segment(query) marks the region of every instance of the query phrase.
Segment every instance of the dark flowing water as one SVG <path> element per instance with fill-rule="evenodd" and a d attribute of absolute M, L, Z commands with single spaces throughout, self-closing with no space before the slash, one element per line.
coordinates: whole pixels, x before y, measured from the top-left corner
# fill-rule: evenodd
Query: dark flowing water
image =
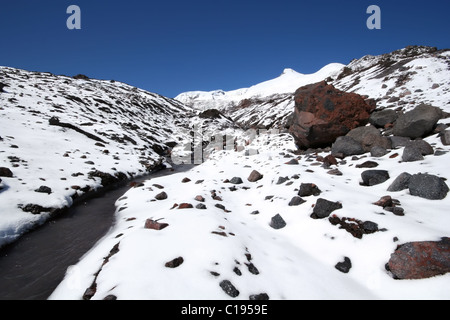
<path fill-rule="evenodd" d="M 58 217 L 22 237 L 14 243 L 0 250 L 0 300 L 46 300 L 63 279 L 68 267 L 77 263 L 81 257 L 95 245 L 108 231 L 114 223 L 115 201 L 130 189 L 128 182 L 126 185 L 97 195 L 85 202 L 74 206 Z M 166 169 L 136 181 L 142 181 L 156 177 L 186 171 L 193 167 L 192 165 L 184 165 L 178 167 L 173 171 Z"/>

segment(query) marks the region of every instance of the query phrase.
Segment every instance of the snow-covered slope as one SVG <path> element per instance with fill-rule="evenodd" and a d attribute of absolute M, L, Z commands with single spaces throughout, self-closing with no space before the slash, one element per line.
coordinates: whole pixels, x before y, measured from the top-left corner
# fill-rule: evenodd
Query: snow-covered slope
<path fill-rule="evenodd" d="M 369 96 L 377 101 L 377 108 L 401 108 L 406 111 L 421 103 L 430 104 L 448 111 L 450 107 L 450 50 L 440 50 L 430 47 L 418 47 L 414 46 L 402 49 L 386 54 L 378 56 L 367 56 L 353 61 L 349 64 L 332 84 L 342 90 Z"/>
<path fill-rule="evenodd" d="M 73 78 L 46 73 L 32 72 L 5 67 L 0 67 L 0 83 L 6 85 L 0 95 L 0 166 L 11 171 L 12 177 L 1 177 L 0 204 L 0 246 L 12 241 L 35 225 L 47 220 L 52 211 L 71 205 L 73 198 L 109 182 L 147 173 L 161 164 L 167 165 L 166 156 L 170 149 L 166 144 L 172 145 L 183 141 L 189 134 L 189 126 L 185 119 L 194 114 L 192 110 L 178 102 L 119 82 L 88 79 L 84 77 Z"/>
<path fill-rule="evenodd" d="M 106 298 L 129 299 L 194 299 L 203 300 L 248 299 L 254 295 L 275 299 L 449 299 L 450 274 L 422 280 L 394 280 L 385 267 L 397 245 L 408 241 L 437 240 L 450 233 L 450 196 L 441 201 L 426 200 L 410 195 L 408 191 L 389 193 L 387 188 L 396 176 L 403 172 L 431 172 L 449 180 L 447 164 L 450 159 L 449 146 L 444 148 L 435 136 L 427 141 L 448 152 L 441 156 L 428 156 L 424 162 L 400 163 L 393 155 L 403 150 L 394 150 L 382 158 L 372 158 L 366 155 L 325 168 L 319 157 L 326 157 L 327 152 L 297 156 L 291 152 L 296 148 L 289 135 L 263 135 L 254 140 L 250 147 L 259 150 L 259 155 L 245 156 L 245 152 L 221 151 L 204 163 L 188 172 L 147 181 L 142 187 L 132 189 L 117 201 L 117 223 L 106 237 L 76 265 L 69 269 L 67 276 L 50 298 L 55 299 L 102 299 Z M 332 212 L 336 217 L 376 223 L 379 231 L 358 239 L 345 230 L 334 225 L 327 219 L 314 219 L 310 217 L 319 198 L 340 202 L 343 208 Z M 381 169 L 388 170 L 392 179 L 380 185 L 369 187 L 360 185 L 363 169 L 355 167 L 369 160 L 376 161 Z M 405 216 L 397 216 L 373 204 L 387 194 L 398 199 L 405 211 Z M 315 183 L 322 192 L 317 196 L 303 197 L 304 203 L 297 206 L 289 205 L 302 183 Z M 335 266 L 346 258 L 351 260 L 351 270 L 347 273 L 339 272 Z M 278 213 L 287 225 L 279 229 L 271 227 L 271 221 Z M 148 219 L 168 226 L 160 230 L 144 228 Z M 254 169 L 264 175 L 259 181 L 250 183 L 247 179 Z M 232 184 L 233 177 L 241 177 L 243 184 Z M 156 201 L 156 197 L 163 192 L 168 198 Z M 330 174 L 332 169 L 338 169 L 342 175 Z M 298 159 L 298 164 L 286 164 L 293 159 Z"/>

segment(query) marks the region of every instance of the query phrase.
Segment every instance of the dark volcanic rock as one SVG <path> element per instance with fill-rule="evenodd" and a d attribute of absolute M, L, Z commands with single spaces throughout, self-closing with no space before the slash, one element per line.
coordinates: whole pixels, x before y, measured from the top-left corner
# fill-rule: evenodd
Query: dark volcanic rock
<path fill-rule="evenodd" d="M 344 261 L 342 262 L 337 263 L 335 266 L 336 269 L 344 273 L 348 273 L 350 270 L 352 266 L 351 261 L 348 257 L 344 257 Z"/>
<path fill-rule="evenodd" d="M 404 172 L 397 177 L 388 188 L 387 191 L 394 192 L 404 190 L 408 188 L 410 179 L 412 176 L 412 175 L 406 172 Z"/>
<path fill-rule="evenodd" d="M 239 296 L 240 293 L 232 283 L 228 280 L 222 280 L 224 281 L 220 282 L 220 286 L 225 293 L 231 297 L 235 298 L 235 297 Z"/>
<path fill-rule="evenodd" d="M 229 182 L 233 184 L 242 184 L 243 182 L 243 180 L 239 177 L 233 177 Z"/>
<path fill-rule="evenodd" d="M 50 194 L 52 193 L 52 189 L 50 187 L 44 186 L 40 186 L 39 188 L 35 190 L 35 192 L 40 193 L 45 193 Z"/>
<path fill-rule="evenodd" d="M 399 246 L 393 254 L 392 254 L 387 266 L 390 271 L 396 279 L 422 279 L 444 274 L 450 272 L 450 238 L 442 238 L 442 240 L 437 242 L 430 241 L 420 242 L 410 242 Z"/>
<path fill-rule="evenodd" d="M 373 126 L 364 126 L 353 129 L 345 136 L 352 138 L 358 142 L 362 147 L 365 152 L 369 152 L 375 147 L 381 147 L 385 149 L 391 149 L 392 145 L 391 140 L 386 137 L 382 136 L 381 132 Z"/>
<path fill-rule="evenodd" d="M 387 110 L 377 111 L 373 113 L 372 113 L 369 119 L 369 122 L 376 127 L 380 128 L 384 128 L 387 124 L 392 124 L 397 120 L 398 116 L 397 112 L 395 110 L 389 109 L 385 109 Z"/>
<path fill-rule="evenodd" d="M 338 137 L 334 143 L 332 145 L 332 154 L 335 155 L 341 154 L 345 157 L 352 155 L 360 155 L 365 153 L 365 152 L 362 146 L 359 142 L 352 138 L 347 136 L 341 136 L 343 137 Z"/>
<path fill-rule="evenodd" d="M 411 162 L 424 160 L 424 158 L 422 154 L 419 149 L 415 148 L 414 145 L 410 144 L 408 144 L 404 149 L 402 156 L 402 161 L 407 162 Z"/>
<path fill-rule="evenodd" d="M 310 196 L 312 195 L 316 196 L 320 195 L 321 191 L 318 187 L 318 186 L 312 183 L 302 183 L 300 186 L 299 193 L 298 191 L 298 196 L 302 197 L 306 196 Z"/>
<path fill-rule="evenodd" d="M 167 193 L 163 191 L 163 192 L 160 193 L 155 196 L 155 199 L 158 200 L 164 200 L 168 198 L 168 197 Z"/>
<path fill-rule="evenodd" d="M 5 177 L 12 178 L 13 176 L 13 175 L 12 171 L 8 168 L 4 167 L 0 167 L 0 177 Z"/>
<path fill-rule="evenodd" d="M 390 177 L 388 171 L 382 170 L 367 170 L 363 172 L 362 172 L 361 176 L 363 181 L 363 185 L 368 186 L 372 186 L 383 183 L 383 182 L 387 181 Z"/>
<path fill-rule="evenodd" d="M 432 200 L 440 200 L 445 198 L 449 190 L 449 188 L 443 179 L 437 176 L 428 174 L 416 174 L 410 177 L 408 186 L 411 194 L 412 195 Z"/>
<path fill-rule="evenodd" d="M 297 206 L 301 204 L 307 202 L 301 198 L 302 197 L 296 196 L 292 198 L 288 205 L 291 206 Z"/>
<path fill-rule="evenodd" d="M 321 198 L 319 198 L 316 203 L 314 207 L 313 212 L 311 215 L 311 218 L 316 219 L 322 219 L 327 217 L 334 211 L 342 208 L 342 204 L 339 202 L 334 202 Z"/>
<path fill-rule="evenodd" d="M 260 293 L 262 294 L 250 295 L 249 300 L 269 300 L 269 297 L 267 293 Z"/>
<path fill-rule="evenodd" d="M 165 267 L 170 268 L 176 268 L 181 265 L 184 261 L 185 260 L 181 257 L 177 257 L 179 258 L 176 258 L 170 261 L 165 264 Z"/>
<path fill-rule="evenodd" d="M 367 123 L 371 112 L 375 109 L 375 105 L 367 103 L 360 95 L 353 93 L 348 93 L 341 91 L 323 81 L 318 83 L 304 86 L 298 89 L 295 94 L 295 110 L 289 131 L 295 139 L 297 145 L 302 148 L 330 146 L 338 137 L 343 136 L 353 129 Z"/>
<path fill-rule="evenodd" d="M 408 137 L 413 139 L 418 138 L 424 137 L 431 133 L 439 120 L 443 115 L 441 110 L 439 108 L 428 105 L 422 104 L 417 107 L 413 110 L 399 116 L 393 128 L 393 134 L 396 136 Z"/>
<path fill-rule="evenodd" d="M 282 215 L 278 214 L 273 217 L 272 217 L 271 221 L 270 226 L 275 229 L 280 229 L 285 227 L 286 226 L 286 222 L 284 220 L 281 216 Z"/>

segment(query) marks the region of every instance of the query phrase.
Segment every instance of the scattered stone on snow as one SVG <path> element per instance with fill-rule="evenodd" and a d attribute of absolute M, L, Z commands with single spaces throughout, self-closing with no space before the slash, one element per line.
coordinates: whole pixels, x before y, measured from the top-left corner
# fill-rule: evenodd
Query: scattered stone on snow
<path fill-rule="evenodd" d="M 322 219 L 327 217 L 334 211 L 342 208 L 342 204 L 339 202 L 334 202 L 321 198 L 319 198 L 316 202 L 315 206 L 314 207 L 312 215 L 311 213 L 311 218 L 316 219 Z"/>
<path fill-rule="evenodd" d="M 253 170 L 249 176 L 248 179 L 249 182 L 256 182 L 262 179 L 263 177 L 263 175 L 257 171 L 255 170 Z"/>
<path fill-rule="evenodd" d="M 345 230 L 351 234 L 354 238 L 362 239 L 364 234 L 370 234 L 379 231 L 377 224 L 371 221 L 366 221 L 364 222 L 354 218 L 348 218 L 346 217 L 340 218 L 335 215 L 329 218 L 329 222 L 333 225 L 339 225 L 339 228 Z"/>
<path fill-rule="evenodd" d="M 318 187 L 318 186 L 313 183 L 302 183 L 298 192 L 298 196 L 303 197 L 311 196 L 312 195 L 317 196 L 321 194 L 321 190 Z"/>
<path fill-rule="evenodd" d="M 338 262 L 335 266 L 336 269 L 343 273 L 348 273 L 350 270 L 352 266 L 351 261 L 348 257 L 344 257 L 344 261 L 342 262 Z"/>
<path fill-rule="evenodd" d="M 168 197 L 167 193 L 163 191 L 163 192 L 160 193 L 155 196 L 155 199 L 158 200 L 164 200 L 168 198 Z"/>
<path fill-rule="evenodd" d="M 294 196 L 290 201 L 288 205 L 291 206 L 297 206 L 302 204 L 306 202 L 305 200 L 298 196 Z"/>
<path fill-rule="evenodd" d="M 387 191 L 394 192 L 400 191 L 403 190 L 408 189 L 409 185 L 410 177 L 411 179 L 412 175 L 406 172 L 402 173 L 392 182 L 392 184 L 388 187 Z"/>
<path fill-rule="evenodd" d="M 52 193 L 52 189 L 50 187 L 44 186 L 40 186 L 39 188 L 35 190 L 35 192 L 40 193 L 45 193 L 50 194 Z"/>
<path fill-rule="evenodd" d="M 232 283 L 228 280 L 222 280 L 219 285 L 226 294 L 233 298 L 237 297 L 240 293 Z"/>
<path fill-rule="evenodd" d="M 261 294 L 251 295 L 249 296 L 249 300 L 253 301 L 260 300 L 269 300 L 269 295 L 266 293 L 259 293 Z"/>
<path fill-rule="evenodd" d="M 408 184 L 409 190 L 411 195 L 416 196 L 427 199 L 434 200 L 440 200 L 444 199 L 447 195 L 449 188 L 443 179 L 439 177 L 434 175 L 418 173 L 411 176 Z"/>
<path fill-rule="evenodd" d="M 423 279 L 445 274 L 450 272 L 450 238 L 445 237 L 438 241 L 409 242 L 399 246 L 391 256 L 389 261 L 386 267 L 392 274 L 395 279 Z"/>
<path fill-rule="evenodd" d="M 390 179 L 390 177 L 388 171 L 384 170 L 367 170 L 363 172 L 362 171 L 361 176 L 363 181 L 362 185 L 368 186 L 372 186 L 380 184 Z"/>
<path fill-rule="evenodd" d="M 286 222 L 284 220 L 281 216 L 282 215 L 278 214 L 271 218 L 270 226 L 276 230 L 284 228 L 286 226 Z"/>
<path fill-rule="evenodd" d="M 166 223 L 161 223 L 156 220 L 156 221 L 151 219 L 147 219 L 145 223 L 145 224 L 144 228 L 146 229 L 161 230 L 170 225 Z"/>
<path fill-rule="evenodd" d="M 13 175 L 12 171 L 8 168 L 4 167 L 0 167 L 0 177 L 4 177 L 11 178 L 13 177 Z"/>
<path fill-rule="evenodd" d="M 193 208 L 193 205 L 189 203 L 181 203 L 178 207 L 178 209 L 186 209 Z"/>
<path fill-rule="evenodd" d="M 233 177 L 229 182 L 236 185 L 244 183 L 243 182 L 243 180 L 239 177 Z"/>
<path fill-rule="evenodd" d="M 166 263 L 165 262 L 165 267 L 170 268 L 176 268 L 180 266 L 184 261 L 184 260 L 182 257 L 178 257 Z"/>

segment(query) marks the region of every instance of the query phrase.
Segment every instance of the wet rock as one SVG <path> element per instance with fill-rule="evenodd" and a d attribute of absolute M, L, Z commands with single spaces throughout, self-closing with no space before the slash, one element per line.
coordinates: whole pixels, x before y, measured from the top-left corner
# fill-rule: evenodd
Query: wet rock
<path fill-rule="evenodd" d="M 399 246 L 391 256 L 387 266 L 388 270 L 393 274 L 394 278 L 399 279 L 422 279 L 444 274 L 450 272 L 450 238 L 442 238 L 442 241 L 436 241 L 410 242 Z"/>
<path fill-rule="evenodd" d="M 270 226 L 275 229 L 281 229 L 285 227 L 286 226 L 286 222 L 284 220 L 281 216 L 282 215 L 278 214 L 271 218 Z"/>
<path fill-rule="evenodd" d="M 335 266 L 335 268 L 341 272 L 346 273 L 348 273 L 350 270 L 352 266 L 351 261 L 348 257 L 344 257 L 344 261 L 342 262 L 337 263 Z"/>
<path fill-rule="evenodd" d="M 306 202 L 306 201 L 302 199 L 302 198 L 298 196 L 294 196 L 291 200 L 288 205 L 291 206 L 297 206 Z"/>
<path fill-rule="evenodd" d="M 232 283 L 228 280 L 222 280 L 219 285 L 226 294 L 233 298 L 237 297 L 240 293 Z"/>
<path fill-rule="evenodd" d="M 312 195 L 317 196 L 321 194 L 321 190 L 318 187 L 318 186 L 312 183 L 302 183 L 300 186 L 298 193 L 298 196 L 303 197 L 311 196 Z"/>
<path fill-rule="evenodd" d="M 361 176 L 363 181 L 363 185 L 368 186 L 372 186 L 380 184 L 386 181 L 391 178 L 390 177 L 388 171 L 384 170 L 367 170 L 363 172 L 362 172 Z"/>
<path fill-rule="evenodd" d="M 46 208 L 42 206 L 34 204 L 27 204 L 26 206 L 22 207 L 22 211 L 36 215 L 40 214 L 43 212 L 49 212 L 53 210 L 52 208 Z"/>
<path fill-rule="evenodd" d="M 388 188 L 387 191 L 394 192 L 395 192 L 403 190 L 408 189 L 409 185 L 410 177 L 411 179 L 412 175 L 406 172 L 404 172 L 397 177 Z"/>
<path fill-rule="evenodd" d="M 178 257 L 166 263 L 165 262 L 165 267 L 170 268 L 176 268 L 180 266 L 184 261 L 184 260 L 182 257 Z"/>
<path fill-rule="evenodd" d="M 4 167 L 0 167 L 0 177 L 4 177 L 11 178 L 13 177 L 13 175 L 12 171 L 8 168 Z"/>
<path fill-rule="evenodd" d="M 423 174 L 419 173 L 421 174 L 416 174 L 411 177 L 408 185 L 411 196 L 412 195 L 432 200 L 440 200 L 445 198 L 449 190 L 448 186 L 443 179 L 437 176 L 428 174 Z"/>
<path fill-rule="evenodd" d="M 35 192 L 40 193 L 45 193 L 50 194 L 52 193 L 52 189 L 50 187 L 44 186 L 40 186 L 39 188 L 35 190 Z"/>
<path fill-rule="evenodd" d="M 248 179 L 249 182 L 256 182 L 262 179 L 263 177 L 263 175 L 257 171 L 255 170 L 253 170 L 249 176 Z"/>
<path fill-rule="evenodd" d="M 413 139 L 417 138 L 421 138 L 426 136 L 430 134 L 433 130 L 438 121 L 442 116 L 442 112 L 439 108 L 428 105 L 423 104 L 418 106 L 413 110 L 399 116 L 393 128 L 393 134 L 396 136 L 408 137 Z"/>
<path fill-rule="evenodd" d="M 375 105 L 367 103 L 362 96 L 354 93 L 346 93 L 335 88 L 324 81 L 317 83 L 304 86 L 298 89 L 295 94 L 295 108 L 294 113 L 289 131 L 293 136 L 298 147 L 303 149 L 327 146 L 331 145 L 338 137 L 343 136 L 353 129 L 367 123 L 371 112 L 375 109 Z"/>
<path fill-rule="evenodd" d="M 316 219 L 322 219 L 327 217 L 334 211 L 342 208 L 342 204 L 339 202 L 334 202 L 321 198 L 319 198 L 316 202 L 315 206 L 314 207 L 312 215 L 311 213 L 311 218 Z"/>

